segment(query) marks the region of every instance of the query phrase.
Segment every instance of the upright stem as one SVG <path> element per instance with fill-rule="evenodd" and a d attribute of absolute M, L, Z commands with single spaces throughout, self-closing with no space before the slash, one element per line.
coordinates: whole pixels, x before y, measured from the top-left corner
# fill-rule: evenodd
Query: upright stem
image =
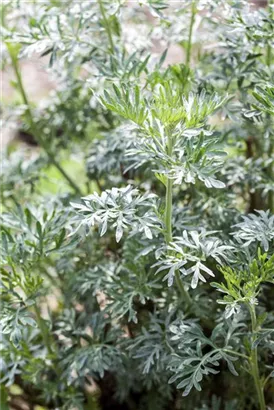
<path fill-rule="evenodd" d="M 81 196 L 82 195 L 81 191 L 74 181 L 70 177 L 55 158 L 53 154 L 52 154 L 43 140 L 40 136 L 39 132 L 33 119 L 33 116 L 29 101 L 28 100 L 23 83 L 18 63 L 17 55 L 8 48 L 10 55 L 17 82 L 18 88 L 20 92 L 23 101 L 26 106 L 26 111 L 31 130 L 35 139 L 43 149 L 44 149 L 48 156 L 49 160 L 58 170 L 77 194 Z"/>
<path fill-rule="evenodd" d="M 252 348 L 251 346 L 251 353 L 250 357 L 251 371 L 253 378 L 256 390 L 260 408 L 260 410 L 266 410 L 265 398 L 264 397 L 263 384 L 260 378 L 259 370 L 258 365 L 258 356 L 257 347 Z M 257 328 L 257 323 L 255 307 L 254 305 L 250 305 L 249 308 L 251 317 L 252 327 L 252 332 L 253 334 L 252 339 L 252 343 L 256 342 L 257 334 L 256 336 Z"/>
<path fill-rule="evenodd" d="M 80 189 L 72 179 L 66 172 L 62 167 L 56 160 L 54 156 L 49 152 L 47 150 L 47 154 L 51 163 L 55 166 L 62 175 L 67 181 L 71 187 L 72 187 L 76 194 L 80 195 L 78 196 L 83 196 L 83 194 Z"/>
<path fill-rule="evenodd" d="M 19 69 L 17 56 L 14 55 L 14 53 L 10 52 L 11 59 L 17 82 L 20 93 L 23 101 L 26 106 L 26 112 L 29 120 L 30 128 L 34 135 L 34 137 L 41 147 L 45 150 L 52 165 L 54 165 L 63 176 L 67 180 L 69 184 L 78 195 L 82 195 L 80 188 L 76 184 L 70 177 L 55 158 L 46 145 L 43 140 L 39 135 L 39 132 L 35 124 L 30 106 L 25 90 L 23 83 L 21 74 Z"/>
<path fill-rule="evenodd" d="M 166 235 L 166 243 L 169 244 L 172 240 L 172 202 L 173 196 L 172 192 L 173 188 L 173 180 L 168 178 L 167 182 L 166 191 L 166 204 L 165 215 Z"/>
<path fill-rule="evenodd" d="M 173 180 L 169 178 L 167 179 L 166 194 L 166 203 L 165 214 L 166 236 L 166 242 L 168 246 L 171 241 L 172 241 L 172 211 L 173 189 Z M 173 147 L 172 134 L 169 129 L 168 131 L 167 152 L 168 156 L 172 157 Z"/>
<path fill-rule="evenodd" d="M 173 190 L 173 180 L 169 178 L 167 180 L 166 193 L 165 216 L 166 237 L 166 241 L 167 247 L 172 241 L 172 212 Z M 192 305 L 192 301 L 189 295 L 182 282 L 179 271 L 175 271 L 175 278 L 176 284 L 181 295 L 188 305 Z M 170 132 L 168 134 L 168 141 L 167 152 L 170 157 L 172 155 L 173 147 L 172 136 Z"/>
<path fill-rule="evenodd" d="M 189 30 L 188 34 L 188 38 L 186 54 L 186 65 L 189 69 L 191 57 L 192 43 L 193 28 L 195 20 L 196 12 L 196 4 L 195 0 L 192 0 L 191 7 L 191 16 Z"/>
<path fill-rule="evenodd" d="M 104 27 L 106 31 L 108 37 L 109 43 L 110 52 L 113 54 L 114 52 L 114 44 L 111 30 L 110 25 L 106 16 L 106 15 L 104 7 L 103 0 L 98 0 L 100 10 L 104 24 Z"/>

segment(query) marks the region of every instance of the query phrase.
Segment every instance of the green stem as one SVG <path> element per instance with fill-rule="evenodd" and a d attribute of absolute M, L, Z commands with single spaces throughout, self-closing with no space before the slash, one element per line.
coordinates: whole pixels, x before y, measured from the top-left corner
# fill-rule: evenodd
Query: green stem
<path fill-rule="evenodd" d="M 168 178 L 167 182 L 166 191 L 166 204 L 165 215 L 166 235 L 166 242 L 168 246 L 171 241 L 172 241 L 172 203 L 173 195 L 172 191 L 173 185 L 173 180 Z"/>
<path fill-rule="evenodd" d="M 47 154 L 51 163 L 56 167 L 61 174 L 67 181 L 71 187 L 72 187 L 76 194 L 77 194 L 80 196 L 84 196 L 81 190 L 62 167 L 56 160 L 54 156 L 48 151 L 47 150 Z"/>
<path fill-rule="evenodd" d="M 106 15 L 104 7 L 103 0 L 98 0 L 100 10 L 104 24 L 104 27 L 106 31 L 108 37 L 109 43 L 110 52 L 113 54 L 114 52 L 114 44 L 111 30 L 110 25 L 106 16 Z"/>
<path fill-rule="evenodd" d="M 166 192 L 165 215 L 166 238 L 166 242 L 167 246 L 172 242 L 172 213 L 173 191 L 173 180 L 170 178 L 167 179 Z M 182 282 L 179 271 L 175 271 L 175 281 L 182 298 L 186 301 L 187 305 L 191 305 L 192 301 L 189 294 L 185 288 Z M 169 131 L 168 136 L 168 140 L 167 153 L 170 157 L 172 155 L 173 147 L 173 143 L 171 134 Z"/>
<path fill-rule="evenodd" d="M 70 177 L 55 158 L 53 154 L 52 154 L 43 140 L 40 136 L 39 131 L 36 126 L 34 121 L 32 112 L 25 90 L 22 80 L 22 78 L 19 67 L 18 62 L 17 56 L 8 46 L 8 51 L 9 49 L 13 68 L 15 73 L 18 87 L 20 93 L 23 101 L 26 107 L 26 112 L 28 119 L 31 131 L 35 139 L 38 143 L 45 151 L 49 159 L 50 163 L 56 167 L 61 174 L 67 181 L 69 184 L 78 195 L 82 196 L 81 190 L 79 188 L 76 184 Z"/>
<path fill-rule="evenodd" d="M 196 8 L 196 4 L 195 0 L 192 0 L 191 9 L 191 16 L 189 30 L 188 34 L 188 38 L 186 54 L 186 65 L 188 69 L 190 65 L 192 46 L 192 42 L 193 28 L 195 20 L 196 12 L 197 12 Z"/>
<path fill-rule="evenodd" d="M 173 190 L 173 181 L 171 178 L 167 178 L 166 194 L 165 213 L 166 238 L 166 242 L 168 246 L 171 241 L 172 241 L 172 212 Z M 169 130 L 168 134 L 167 149 L 167 153 L 170 158 L 172 156 L 173 148 L 173 143 L 172 136 L 170 130 Z"/>
<path fill-rule="evenodd" d="M 251 363 L 251 373 L 253 377 L 254 382 L 257 394 L 260 410 L 266 410 L 265 398 L 264 397 L 263 385 L 260 377 L 258 363 L 258 354 L 257 347 L 252 347 L 251 345 L 250 365 Z M 256 341 L 257 335 L 257 323 L 255 307 L 254 305 L 250 305 L 249 308 L 251 317 L 252 329 L 252 344 Z"/>

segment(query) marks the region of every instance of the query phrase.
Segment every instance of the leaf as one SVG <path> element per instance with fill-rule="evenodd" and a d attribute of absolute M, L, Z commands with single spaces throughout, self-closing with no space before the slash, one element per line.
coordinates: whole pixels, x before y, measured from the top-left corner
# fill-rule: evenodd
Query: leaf
<path fill-rule="evenodd" d="M 116 234 L 116 240 L 118 243 L 121 239 L 123 235 L 123 230 L 122 223 L 117 223 Z"/>
<path fill-rule="evenodd" d="M 168 52 L 168 48 L 166 48 L 162 54 L 159 60 L 159 61 L 158 65 L 160 69 L 161 68 L 163 64 L 166 59 L 166 57 Z"/>
<path fill-rule="evenodd" d="M 212 178 L 208 177 L 203 181 L 205 181 L 205 185 L 209 188 L 213 187 L 216 188 L 225 188 L 225 184 L 222 182 Z"/>
<path fill-rule="evenodd" d="M 234 366 L 234 365 L 231 360 L 227 360 L 226 359 L 229 370 L 233 375 L 238 376 L 239 376 L 239 375 L 236 370 Z"/>
<path fill-rule="evenodd" d="M 20 329 L 21 328 L 16 327 L 10 334 L 10 339 L 13 344 L 17 347 L 18 347 L 22 338 L 22 333 Z"/>
<path fill-rule="evenodd" d="M 36 321 L 32 318 L 28 316 L 21 316 L 20 318 L 20 322 L 24 325 L 28 325 L 33 327 L 37 327 L 37 325 Z"/>
<path fill-rule="evenodd" d="M 66 229 L 64 228 L 63 227 L 56 241 L 56 247 L 57 249 L 60 248 L 66 236 Z"/>
<path fill-rule="evenodd" d="M 27 225 L 30 227 L 31 227 L 32 221 L 32 217 L 31 213 L 27 207 L 24 211 L 26 216 Z"/>
<path fill-rule="evenodd" d="M 148 239 L 152 239 L 153 238 L 152 233 L 149 227 L 147 226 L 146 225 L 144 229 L 145 233 L 145 234 Z"/>
<path fill-rule="evenodd" d="M 43 236 L 43 232 L 41 224 L 38 220 L 36 223 L 36 227 L 39 238 L 42 238 Z"/>
<path fill-rule="evenodd" d="M 155 195 L 151 194 L 147 194 L 143 196 L 139 195 L 139 191 L 129 186 L 122 188 L 114 188 L 102 192 L 100 196 L 96 193 L 83 198 L 84 204 L 71 203 L 71 206 L 76 210 L 77 216 L 75 220 L 78 224 L 76 231 L 83 225 L 86 227 L 88 235 L 90 226 L 99 225 L 100 237 L 106 233 L 109 226 L 116 227 L 116 242 L 120 241 L 126 229 L 130 229 L 134 234 L 138 232 L 144 232 L 147 238 L 152 239 L 152 228 L 159 228 L 160 222 L 157 217 L 152 211 L 144 212 L 148 207 L 153 209 L 154 205 Z"/>

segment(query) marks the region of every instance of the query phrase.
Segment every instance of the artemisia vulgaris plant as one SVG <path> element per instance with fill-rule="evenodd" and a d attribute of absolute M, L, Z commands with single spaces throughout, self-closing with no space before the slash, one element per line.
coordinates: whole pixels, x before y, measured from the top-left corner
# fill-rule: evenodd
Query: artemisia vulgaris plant
<path fill-rule="evenodd" d="M 2 3 L 3 69 L 11 71 L 14 98 L 4 95 L 2 112 L 5 127 L 17 129 L 21 137 L 8 143 L 2 155 L 1 194 L 2 209 L 1 222 L 1 409 L 131 410 L 271 410 L 274 405 L 274 326 L 274 182 L 273 173 L 274 151 L 274 6 L 272 1 L 220 0 L 185 0 L 170 2 L 151 0 L 130 2 L 125 0 L 64 1 L 50 0 L 22 2 L 12 0 Z M 34 59 L 44 65 L 55 86 L 48 96 L 35 104 L 26 84 L 26 70 Z"/>

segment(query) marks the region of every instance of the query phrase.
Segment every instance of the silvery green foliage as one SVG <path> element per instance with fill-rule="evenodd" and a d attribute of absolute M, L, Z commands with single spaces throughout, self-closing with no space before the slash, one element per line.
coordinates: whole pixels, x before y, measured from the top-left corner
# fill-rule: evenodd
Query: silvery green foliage
<path fill-rule="evenodd" d="M 16 192 L 17 192 L 17 195 L 22 195 L 23 190 L 25 196 L 27 188 L 31 193 L 32 187 L 33 189 L 35 183 L 40 176 L 40 174 L 38 178 L 38 173 L 42 169 L 46 162 L 45 158 L 41 156 L 40 157 L 27 160 L 25 159 L 26 152 L 22 151 L 21 153 L 18 152 L 9 154 L 7 153 L 2 153 L 0 176 L 0 183 L 3 191 L 3 195 L 2 199 L 3 203 L 6 203 L 8 198 Z"/>
<path fill-rule="evenodd" d="M 153 126 L 153 119 L 159 120 L 162 125 L 176 125 L 181 122 L 184 126 L 185 130 L 200 127 L 206 124 L 207 117 L 220 107 L 223 103 L 224 99 L 215 94 L 212 96 L 207 96 L 204 90 L 201 94 L 195 95 L 191 92 L 187 98 L 180 91 L 174 90 L 167 84 L 160 86 L 153 96 L 151 96 L 147 106 L 145 97 L 141 93 L 140 88 L 136 85 L 133 92 L 126 86 L 122 84 L 121 89 L 114 85 L 113 88 L 114 93 L 111 95 L 106 91 L 101 98 L 101 102 L 109 109 L 141 126 L 147 121 L 144 127 Z"/>
<path fill-rule="evenodd" d="M 183 231 L 183 232 L 181 237 L 175 237 L 168 248 L 170 251 L 169 255 L 155 264 L 154 266 L 158 268 L 156 273 L 163 271 L 167 271 L 164 280 L 168 279 L 168 287 L 173 284 L 175 272 L 178 270 L 183 276 L 192 275 L 191 286 L 194 290 L 197 286 L 199 281 L 206 282 L 204 275 L 206 273 L 207 275 L 214 276 L 212 270 L 207 267 L 205 263 L 207 259 L 211 257 L 217 261 L 221 265 L 226 258 L 227 260 L 228 252 L 234 248 L 224 244 L 216 237 L 212 236 L 214 232 Z"/>
<path fill-rule="evenodd" d="M 257 101 L 257 102 L 258 103 L 254 104 L 257 109 L 273 116 L 274 116 L 274 88 L 273 84 L 269 83 L 265 83 L 258 87 L 257 87 L 253 93 L 253 95 Z"/>
<path fill-rule="evenodd" d="M 56 82 L 56 90 L 36 107 L 28 95 L 31 119 L 17 80 L 18 105 L 11 106 L 6 119 L 19 119 L 23 130 L 41 138 L 36 159 L 22 162 L 16 143 L 10 147 L 2 176 L 4 207 L 1 223 L 1 323 L 2 327 L 0 373 L 1 391 L 10 393 L 8 406 L 13 406 L 12 384 L 20 385 L 29 407 L 75 410 L 118 408 L 129 410 L 164 410 L 178 408 L 186 410 L 243 410 L 259 407 L 256 382 L 264 393 L 267 408 L 273 405 L 273 297 L 273 226 L 271 199 L 272 181 L 273 41 L 273 8 L 255 11 L 246 0 L 196 0 L 173 3 L 156 0 L 134 2 L 98 0 L 92 2 L 35 0 L 31 2 L 9 1 L 3 7 L 5 65 L 13 56 L 15 68 L 20 71 L 19 59 L 39 53 Z M 43 185 L 53 172 L 59 187 L 50 192 Z M 167 188 L 172 187 L 172 209 L 167 212 Z M 77 159 L 82 171 L 75 170 L 70 158 Z M 203 283 L 214 276 L 215 283 Z M 88 235 L 77 235 L 85 228 Z"/>
<path fill-rule="evenodd" d="M 128 345 L 129 352 L 136 361 L 141 371 L 145 375 L 149 375 L 153 379 L 157 380 L 157 379 L 161 373 L 163 377 L 167 377 L 164 373 L 169 362 L 170 358 L 170 347 L 166 338 L 166 332 L 169 332 L 169 328 L 172 314 L 167 314 L 165 320 L 158 318 L 153 315 L 150 316 L 150 323 L 149 328 L 143 328 L 139 335 L 135 339 L 134 343 Z"/>
<path fill-rule="evenodd" d="M 114 263 L 102 264 L 86 271 L 82 271 L 73 284 L 73 290 L 79 292 L 81 295 L 86 296 L 91 293 L 95 296 L 103 291 L 107 301 L 106 305 L 102 309 L 104 313 L 109 315 L 117 321 L 127 318 L 128 322 L 137 323 L 139 319 L 138 314 L 138 308 L 143 307 L 153 299 L 156 293 L 162 291 L 161 278 L 155 276 L 153 271 L 148 271 L 144 265 L 144 256 L 140 256 L 133 261 L 129 261 L 125 259 L 126 254 L 133 249 L 137 249 L 140 245 L 133 239 L 128 239 L 124 246 L 123 253 L 123 260 L 120 264 Z"/>
<path fill-rule="evenodd" d="M 230 6 L 225 0 L 185 0 L 174 3 L 174 8 L 168 8 L 162 12 L 164 16 L 156 27 L 153 29 L 152 36 L 155 40 L 159 41 L 163 44 L 170 45 L 183 43 L 188 41 L 189 31 L 191 20 L 194 14 L 194 20 L 192 44 L 195 46 L 201 47 L 201 43 L 209 43 L 211 39 L 210 35 L 212 35 L 213 41 L 217 34 L 207 32 L 207 39 L 199 34 L 204 31 L 207 26 L 207 18 L 216 19 L 220 19 Z M 213 13 L 217 8 L 218 14 Z"/>
<path fill-rule="evenodd" d="M 216 179 L 215 173 L 221 166 L 223 162 L 222 157 L 227 154 L 218 147 L 219 141 L 206 128 L 207 117 L 220 107 L 226 101 L 216 95 L 209 96 L 203 91 L 195 96 L 192 92 L 186 98 L 178 91 L 174 92 L 170 85 L 166 84 L 158 89 L 152 96 L 145 97 L 137 85 L 132 92 L 125 84 L 120 89 L 114 85 L 112 95 L 105 91 L 104 96 L 100 97 L 101 102 L 110 110 L 131 121 L 136 124 L 139 136 L 136 140 L 136 149 L 129 150 L 129 155 L 138 155 L 143 159 L 142 163 L 149 161 L 156 166 L 155 173 L 164 174 L 163 182 L 166 177 L 174 179 L 179 185 L 183 180 L 188 183 L 195 183 L 197 178 L 204 182 L 207 187 L 224 188 L 224 184 Z M 167 146 L 168 134 L 171 134 L 173 149 L 173 156 L 167 152 Z"/>
<path fill-rule="evenodd" d="M 223 299 L 218 301 L 221 304 L 226 305 L 225 313 L 225 317 L 228 318 L 233 315 L 238 315 L 242 304 L 251 304 L 253 305 L 257 303 L 257 297 L 261 291 L 260 284 L 266 282 L 273 283 L 274 279 L 273 265 L 274 259 L 274 254 L 272 257 L 268 258 L 267 254 L 261 254 L 259 249 L 257 260 L 254 259 L 245 269 L 241 270 L 234 268 L 226 267 L 220 268 L 226 282 L 226 284 L 222 283 L 223 284 L 213 283 L 212 285 L 225 295 Z"/>
<path fill-rule="evenodd" d="M 88 336 L 85 332 L 85 324 L 78 321 L 73 311 L 66 311 L 57 324 L 57 334 L 63 334 L 64 331 L 70 334 L 70 330 L 77 330 L 77 335 L 84 337 L 88 343 L 80 349 L 76 349 L 73 345 L 73 339 L 67 341 L 67 345 L 63 345 L 63 361 L 62 365 L 70 383 L 75 383 L 77 378 L 85 378 L 87 375 L 95 377 L 99 376 L 102 378 L 105 372 L 115 368 L 115 366 L 122 366 L 122 353 L 119 348 L 112 344 L 117 338 L 121 338 L 121 333 L 119 329 L 115 327 L 106 332 L 105 327 L 106 322 L 103 317 L 103 313 L 94 313 L 90 319 L 90 323 L 93 330 L 93 334 Z"/>
<path fill-rule="evenodd" d="M 70 143 L 72 138 L 77 137 L 81 140 L 89 138 L 91 128 L 98 125 L 103 129 L 109 129 L 112 123 L 111 118 L 102 115 L 102 109 L 98 108 L 98 103 L 92 96 L 90 92 L 90 86 L 97 92 L 107 87 L 106 83 L 109 78 L 118 81 L 122 80 L 135 82 L 145 70 L 150 57 L 147 53 L 143 58 L 144 46 L 139 50 L 127 52 L 120 40 L 120 24 L 118 17 L 124 1 L 109 2 L 102 0 L 105 13 L 105 19 L 101 17 L 100 4 L 96 1 L 89 5 L 70 0 L 66 7 L 61 2 L 57 7 L 50 2 L 41 4 L 36 2 L 23 6 L 15 2 L 6 5 L 8 17 L 4 22 L 4 33 L 5 45 L 18 48 L 18 58 L 29 58 L 33 55 L 49 56 L 49 73 L 56 84 L 56 88 L 33 112 L 37 126 L 48 148 L 54 152 L 57 144 L 64 148 Z M 109 54 L 109 45 L 107 41 L 106 25 L 110 26 L 115 43 L 115 48 Z M 27 107 L 21 106 L 23 113 Z M 19 120 L 20 112 L 15 117 Z M 81 73 L 79 77 L 79 66 Z M 65 120 L 69 117 L 70 121 Z"/>
<path fill-rule="evenodd" d="M 77 241 L 76 237 L 71 240 L 67 238 L 67 231 L 70 225 L 68 218 L 69 212 L 60 209 L 60 204 L 53 203 L 49 203 L 47 207 L 41 205 L 35 208 L 31 206 L 24 209 L 18 206 L 16 212 L 2 213 L 1 220 L 1 294 L 3 298 L 1 323 L 3 334 L 7 335 L 12 343 L 17 346 L 21 343 L 24 335 L 24 330 L 26 326 L 36 327 L 37 323 L 29 309 L 35 304 L 35 301 L 41 292 L 43 281 L 43 277 L 35 275 L 34 271 L 45 257 L 56 252 L 61 254 L 70 250 L 74 247 Z"/>
<path fill-rule="evenodd" d="M 213 50 L 214 57 L 213 60 L 214 67 L 213 72 L 209 73 L 211 81 L 217 80 L 216 87 L 220 86 L 227 90 L 230 88 L 232 90 L 238 87 L 241 93 L 245 95 L 248 87 L 253 87 L 253 85 L 270 78 L 269 68 L 265 65 L 265 60 L 262 54 L 257 50 L 263 49 L 268 46 L 273 48 L 273 18 L 270 10 L 262 10 L 264 9 L 254 10 L 249 2 L 243 1 L 234 6 L 228 8 L 221 25 L 219 21 L 213 21 L 214 27 L 218 34 L 219 40 L 219 46 L 223 48 L 221 54 L 217 50 Z M 239 97 L 240 102 L 245 105 L 249 101 Z"/>
<path fill-rule="evenodd" d="M 272 248 L 274 241 L 274 215 L 271 215 L 269 211 L 257 211 L 256 214 L 250 214 L 246 216 L 242 216 L 243 221 L 235 225 L 234 228 L 236 228 L 236 232 L 232 232 L 235 239 L 242 243 L 244 247 L 248 247 L 253 242 L 262 246 L 264 250 L 272 252 Z"/>
<path fill-rule="evenodd" d="M 109 176 L 109 182 L 116 186 L 121 180 L 126 181 L 126 175 L 129 169 L 132 169 L 137 159 L 128 155 L 127 154 L 134 144 L 136 140 L 136 133 L 132 132 L 128 135 L 128 130 L 126 126 L 121 125 L 110 133 L 106 133 L 103 140 L 94 140 L 87 156 L 86 162 L 87 172 L 91 179 L 101 180 L 107 173 Z M 139 157 L 139 165 L 141 162 L 143 157 Z M 127 138 L 123 137 L 126 132 L 127 134 Z"/>
<path fill-rule="evenodd" d="M 152 200 L 156 195 L 148 194 L 143 196 L 139 195 L 139 191 L 130 186 L 123 188 L 114 188 L 104 191 L 100 196 L 96 193 L 83 198 L 84 205 L 75 203 L 70 204 L 76 209 L 79 216 L 76 220 L 80 222 L 77 229 L 83 225 L 89 230 L 93 225 L 98 225 L 101 237 L 107 232 L 109 225 L 115 229 L 116 242 L 119 242 L 123 236 L 124 230 L 131 228 L 131 232 L 143 232 L 148 239 L 152 239 L 152 228 L 160 229 L 159 221 L 155 213 L 150 210 L 146 211 L 147 208 L 153 208 L 153 204 Z"/>
<path fill-rule="evenodd" d="M 234 160 L 230 159 L 230 160 L 226 162 L 221 172 L 226 180 L 227 186 L 235 188 L 238 187 L 240 188 L 243 182 L 243 181 L 248 182 L 252 187 L 250 192 L 254 192 L 259 189 L 263 189 L 262 193 L 265 198 L 269 190 L 274 190 L 274 185 L 271 178 L 265 173 L 265 169 L 273 165 L 274 160 L 271 158 L 249 158 L 247 159 L 243 156 L 239 156 Z"/>
<path fill-rule="evenodd" d="M 228 8 L 225 18 L 225 23 L 218 26 L 219 45 L 223 51 L 212 50 L 212 56 L 209 67 L 205 67 L 208 74 L 208 84 L 209 88 L 214 82 L 214 87 L 225 92 L 238 93 L 237 101 L 238 109 L 224 110 L 223 114 L 228 116 L 234 122 L 237 117 L 241 124 L 241 130 L 233 128 L 233 124 L 228 125 L 229 134 L 227 134 L 230 142 L 233 138 L 235 146 L 239 146 L 240 138 L 244 144 L 242 154 L 246 157 L 244 167 L 247 168 L 248 189 L 250 198 L 250 211 L 263 208 L 262 203 L 272 197 L 273 185 L 271 171 L 273 164 L 271 159 L 273 155 L 269 155 L 273 149 L 273 129 L 271 115 L 271 86 L 273 82 L 271 68 L 272 63 L 271 52 L 273 45 L 273 5 L 263 8 L 261 3 L 257 3 L 258 9 L 248 2 L 230 2 L 232 7 Z M 227 158 L 227 165 L 229 170 L 231 160 L 231 168 L 235 162 L 232 158 Z M 259 161 L 266 161 L 265 166 L 258 170 Z M 240 195 L 238 188 L 235 184 L 235 194 Z M 217 31 L 217 26 L 213 19 L 213 29 Z M 273 208 L 269 199 L 269 207 Z M 203 79 L 205 74 L 202 69 Z M 222 172 L 225 174 L 225 167 Z M 260 92 L 256 92 L 257 88 Z"/>
<path fill-rule="evenodd" d="M 234 366 L 234 362 L 238 359 L 234 355 L 229 352 L 231 347 L 229 338 L 223 341 L 222 345 L 220 345 L 220 336 L 222 336 L 222 330 L 223 324 L 218 325 L 214 330 L 210 338 L 205 336 L 200 326 L 194 323 L 183 322 L 177 326 L 173 325 L 169 328 L 174 335 L 171 339 L 178 344 L 178 353 L 174 354 L 171 362 L 168 366 L 174 374 L 170 379 L 169 383 L 178 382 L 177 388 L 184 389 L 183 395 L 187 396 L 193 388 L 201 392 L 201 382 L 205 376 L 219 373 L 216 367 L 220 366 L 220 361 L 225 361 L 231 373 L 237 376 L 238 374 Z M 204 354 L 202 349 L 207 347 L 209 352 Z"/>
<path fill-rule="evenodd" d="M 67 237 L 67 232 L 70 228 L 71 222 L 67 219 L 70 214 L 69 208 L 65 211 L 60 209 L 60 203 L 49 203 L 46 208 L 42 205 L 37 207 L 31 206 L 23 208 L 19 206 L 15 212 L 3 213 L 0 220 L 3 236 L 1 244 L 3 252 L 2 254 L 4 263 L 10 258 L 15 261 L 28 262 L 34 261 L 57 250 L 62 253 L 68 250 L 71 242 Z"/>
<path fill-rule="evenodd" d="M 25 330 L 26 326 L 37 328 L 37 323 L 29 313 L 25 307 L 20 309 L 11 311 L 4 309 L 2 313 L 1 324 L 1 330 L 4 335 L 9 335 L 9 340 L 15 345 L 13 346 L 19 347 Z"/>
<path fill-rule="evenodd" d="M 105 312 L 109 312 L 110 315 L 118 320 L 126 317 L 128 322 L 138 323 L 138 308 L 146 305 L 148 303 L 155 297 L 155 293 L 160 292 L 161 288 L 160 278 L 155 276 L 153 272 L 147 271 L 143 265 L 143 260 L 140 259 L 133 262 L 128 262 L 115 267 L 115 269 L 112 275 L 108 277 L 108 281 L 105 282 L 105 286 L 100 288 L 106 292 L 108 303 L 105 309 Z M 123 293 L 123 297 L 119 296 Z"/>
<path fill-rule="evenodd" d="M 35 342 L 35 338 L 37 337 L 38 331 L 37 329 L 31 328 L 25 324 L 23 329 L 23 325 L 21 328 L 24 334 L 24 338 L 23 343 L 21 339 L 20 349 L 10 349 L 10 342 L 5 338 L 4 333 L 0 343 L 1 359 L 0 365 L 1 377 L 1 383 L 10 386 L 14 384 L 16 377 L 21 374 L 21 369 L 26 367 L 26 366 L 29 361 L 27 358 L 28 352 L 31 351 L 34 357 L 38 347 Z M 12 330 L 16 333 L 16 327 Z"/>
<path fill-rule="evenodd" d="M 148 65 L 150 58 L 150 54 L 146 55 L 143 51 L 139 52 L 138 50 L 128 55 L 125 50 L 120 51 L 115 49 L 115 54 L 109 56 L 108 60 L 105 59 L 105 55 L 100 56 L 94 56 L 92 60 L 94 64 L 97 69 L 97 76 L 101 77 L 104 81 L 107 80 L 118 81 L 130 83 L 132 82 L 135 83 L 138 78 L 143 74 L 147 74 L 148 70 Z M 88 83 L 96 85 L 98 78 L 94 81 L 91 77 L 88 81 Z"/>
<path fill-rule="evenodd" d="M 100 15 L 98 2 L 92 2 L 89 6 L 85 3 L 81 4 L 78 2 L 71 2 L 65 7 L 61 6 L 61 10 L 53 6 L 47 7 L 43 4 L 35 4 L 31 5 L 26 9 L 22 10 L 22 24 L 19 31 L 7 33 L 7 37 L 11 36 L 11 41 L 24 44 L 24 48 L 21 52 L 21 56 L 29 56 L 35 53 L 51 55 L 51 61 L 53 64 L 57 56 L 65 62 L 71 63 L 74 59 L 85 58 L 89 54 L 91 50 L 98 47 L 102 39 L 100 30 L 98 30 L 100 23 Z M 108 17 L 115 19 L 120 6 L 118 1 L 110 5 L 106 2 L 104 3 L 108 6 Z M 103 39 L 106 33 L 103 30 Z"/>
<path fill-rule="evenodd" d="M 273 19 L 271 15 L 271 10 L 273 10 L 273 6 L 270 5 L 270 10 L 265 10 L 261 8 L 257 10 L 251 10 L 251 6 L 247 3 L 240 12 L 237 8 L 233 10 L 232 17 L 234 19 L 231 25 L 231 31 L 232 29 L 239 39 L 242 37 L 242 43 L 246 39 L 255 46 L 261 46 L 266 44 L 270 44 L 273 48 L 274 43 L 273 40 L 274 28 Z"/>

